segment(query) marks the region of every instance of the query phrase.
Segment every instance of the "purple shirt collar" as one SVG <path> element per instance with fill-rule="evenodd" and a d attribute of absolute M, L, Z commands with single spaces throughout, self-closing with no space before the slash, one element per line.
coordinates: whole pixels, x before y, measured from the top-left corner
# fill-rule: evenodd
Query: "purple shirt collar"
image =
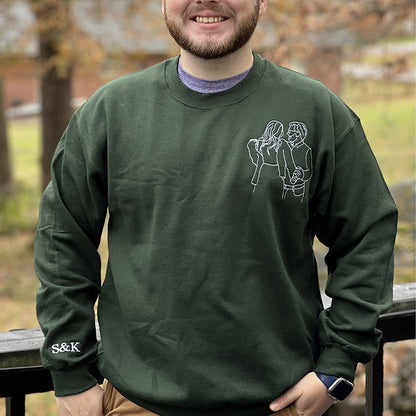
<path fill-rule="evenodd" d="M 193 76 L 188 73 L 183 69 L 179 59 L 178 68 L 178 74 L 180 79 L 186 86 L 192 90 L 202 93 L 217 93 L 229 89 L 233 87 L 242 81 L 249 73 L 251 68 L 246 71 L 242 73 L 232 77 L 219 80 L 211 81 L 201 79 Z"/>

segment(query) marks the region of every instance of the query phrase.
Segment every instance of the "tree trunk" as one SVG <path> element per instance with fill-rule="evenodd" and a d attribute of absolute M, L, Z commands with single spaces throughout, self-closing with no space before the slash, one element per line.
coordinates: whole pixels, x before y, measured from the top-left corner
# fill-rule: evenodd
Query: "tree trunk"
<path fill-rule="evenodd" d="M 42 185 L 44 190 L 50 180 L 50 166 L 56 146 L 72 115 L 71 100 L 72 56 L 63 45 L 67 46 L 71 36 L 70 21 L 70 0 L 31 0 L 32 7 L 37 19 L 40 51 L 40 61 L 42 70 L 41 85 L 42 127 Z"/>
<path fill-rule="evenodd" d="M 71 98 L 71 76 L 72 70 L 68 67 L 68 74 L 64 77 L 60 76 L 54 67 L 44 73 L 41 80 L 42 129 L 42 185 L 44 190 L 50 180 L 50 165 L 57 145 L 72 115 Z M 54 53 L 47 41 L 41 44 L 41 55 L 42 59 L 49 59 Z"/>
<path fill-rule="evenodd" d="M 7 127 L 5 115 L 3 87 L 3 81 L 0 76 L 0 193 L 10 191 L 12 188 L 12 170 L 11 159 L 9 150 L 8 141 Z"/>

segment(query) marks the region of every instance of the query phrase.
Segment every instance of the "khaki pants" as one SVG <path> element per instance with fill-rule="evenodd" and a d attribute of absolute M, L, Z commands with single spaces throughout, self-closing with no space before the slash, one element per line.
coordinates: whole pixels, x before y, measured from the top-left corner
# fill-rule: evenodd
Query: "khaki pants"
<path fill-rule="evenodd" d="M 106 380 L 104 382 L 104 397 L 103 401 L 104 411 L 104 416 L 156 416 L 156 414 L 135 404 L 124 397 Z M 277 416 L 299 416 L 294 406 L 291 406 L 283 410 L 273 414 Z"/>

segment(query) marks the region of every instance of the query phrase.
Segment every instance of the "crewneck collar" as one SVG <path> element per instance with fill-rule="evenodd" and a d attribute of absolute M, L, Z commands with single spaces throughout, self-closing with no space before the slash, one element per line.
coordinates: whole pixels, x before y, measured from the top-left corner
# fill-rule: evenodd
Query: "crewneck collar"
<path fill-rule="evenodd" d="M 179 57 L 178 64 L 178 75 L 182 82 L 189 88 L 194 91 L 201 93 L 216 93 L 224 91 L 229 89 L 233 87 L 239 83 L 247 76 L 251 69 L 251 67 L 247 70 L 237 75 L 230 77 L 217 80 L 205 80 L 194 76 L 190 74 L 184 70 L 181 64 L 181 60 Z"/>
<path fill-rule="evenodd" d="M 251 94 L 264 75 L 267 60 L 254 53 L 254 60 L 252 68 L 242 81 L 230 88 L 220 92 L 212 93 L 203 93 L 194 91 L 186 86 L 179 77 L 178 70 L 179 56 L 166 61 L 165 66 L 165 81 L 168 89 L 173 97 L 184 104 L 195 107 L 202 108 L 211 108 L 227 106 L 242 100 Z"/>

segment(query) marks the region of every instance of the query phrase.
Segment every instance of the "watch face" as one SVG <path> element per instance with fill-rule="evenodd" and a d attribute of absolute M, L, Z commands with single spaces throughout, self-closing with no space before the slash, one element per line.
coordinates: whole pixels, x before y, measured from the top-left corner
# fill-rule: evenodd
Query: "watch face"
<path fill-rule="evenodd" d="M 353 384 L 348 381 L 344 379 L 339 379 L 329 388 L 328 392 L 329 392 L 331 396 L 338 400 L 343 400 L 350 394 L 353 389 Z"/>

